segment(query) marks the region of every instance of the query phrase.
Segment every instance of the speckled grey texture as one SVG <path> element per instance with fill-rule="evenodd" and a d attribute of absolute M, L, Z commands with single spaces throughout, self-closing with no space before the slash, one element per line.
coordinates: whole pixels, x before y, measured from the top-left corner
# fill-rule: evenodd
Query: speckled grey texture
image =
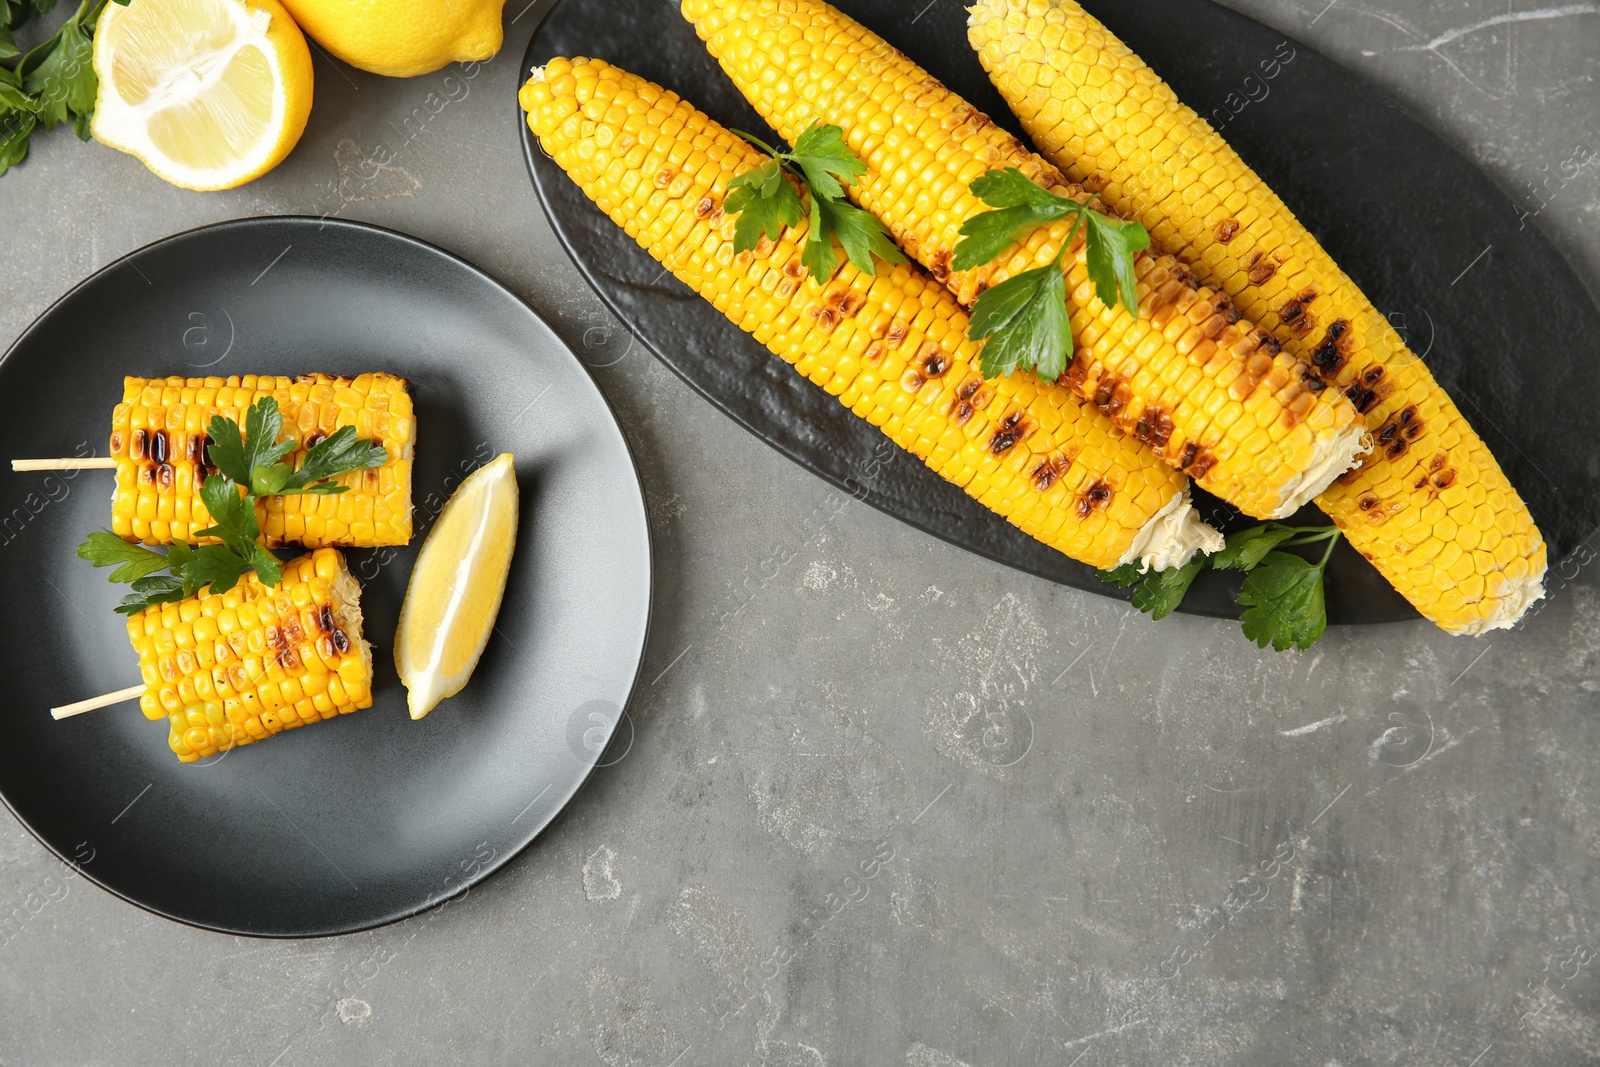
<path fill-rule="evenodd" d="M 80 276 L 150 239 L 216 219 L 271 212 L 333 212 L 415 233 L 479 263 L 526 297 L 594 367 L 640 458 L 659 547 L 656 625 L 626 754 L 601 772 L 546 837 L 497 876 L 439 910 L 373 933 L 308 943 L 257 942 L 188 930 L 123 905 L 67 871 L 11 821 L 0 823 L 0 1064 L 605 1063 L 608 1067 L 1071 1064 L 1566 1065 L 1600 1060 L 1600 754 L 1600 580 L 1589 550 L 1553 568 L 1551 599 L 1523 629 L 1478 641 L 1448 638 L 1422 623 L 1334 631 L 1307 657 L 1260 654 L 1229 623 L 1175 616 L 1156 625 L 1118 604 L 1011 572 L 917 533 L 826 487 L 720 417 L 618 331 L 554 244 L 517 155 L 514 64 L 547 0 L 512 0 L 502 58 L 479 69 L 393 83 L 317 60 L 318 102 L 302 146 L 275 173 L 235 193 L 201 195 L 165 188 L 129 158 L 55 134 L 0 185 L 9 268 L 0 278 L 0 336 L 11 337 Z M 1600 146 L 1600 3 L 1522 0 L 1229 0 L 1378 81 L 1469 150 L 1525 205 L 1556 240 L 1591 286 L 1600 288 L 1600 169 L 1559 178 L 1576 145 Z M 362 167 L 383 144 L 394 160 Z"/>

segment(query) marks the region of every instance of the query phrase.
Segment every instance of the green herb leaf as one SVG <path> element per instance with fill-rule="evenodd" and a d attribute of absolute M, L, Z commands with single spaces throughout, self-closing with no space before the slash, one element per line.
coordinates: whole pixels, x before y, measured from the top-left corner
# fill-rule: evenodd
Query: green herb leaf
<path fill-rule="evenodd" d="M 0 176 L 4 175 L 9 169 L 25 160 L 28 153 L 30 136 L 37 123 L 37 117 L 31 113 L 13 110 L 0 113 Z"/>
<path fill-rule="evenodd" d="M 895 265 L 908 263 L 907 259 L 876 217 L 870 213 L 843 201 L 823 203 L 824 223 L 838 239 L 852 265 L 860 272 L 871 275 L 875 270 L 873 258 Z"/>
<path fill-rule="evenodd" d="M 825 284 L 838 269 L 838 257 L 833 245 L 833 238 L 837 237 L 852 265 L 859 271 L 870 274 L 875 271 L 873 256 L 893 264 L 901 264 L 908 261 L 874 216 L 844 201 L 829 201 L 813 194 L 811 201 L 811 223 L 801 259 L 819 285 Z"/>
<path fill-rule="evenodd" d="M 810 221 L 806 240 L 801 248 L 801 262 L 818 285 L 825 284 L 838 269 L 838 257 L 823 217 L 823 201 L 818 197 L 812 195 L 810 209 Z"/>
<path fill-rule="evenodd" d="M 775 241 L 781 237 L 785 227 L 796 225 L 804 215 L 804 207 L 797 192 L 784 177 L 781 162 L 773 160 L 730 181 L 728 194 L 723 204 L 725 213 L 736 217 L 734 240 L 735 253 L 755 249 L 764 235 Z"/>
<path fill-rule="evenodd" d="M 25 92 L 6 68 L 0 66 L 0 110 L 25 112 L 30 114 L 38 112 L 39 103 Z"/>
<path fill-rule="evenodd" d="M 134 582 L 169 566 L 168 556 L 140 545 L 130 543 L 108 531 L 98 531 L 89 535 L 76 551 L 77 556 L 92 563 L 97 568 L 112 566 L 116 567 L 109 577 L 110 581 L 118 583 Z"/>
<path fill-rule="evenodd" d="M 240 494 L 239 485 L 219 474 L 208 477 L 200 491 L 202 501 L 216 524 L 196 532 L 196 537 L 215 537 L 223 542 L 223 546 L 237 561 L 237 571 L 229 581 L 225 570 L 220 577 L 224 584 L 212 584 L 213 592 L 227 592 L 246 568 L 254 567 L 263 583 L 270 587 L 281 582 L 281 569 L 278 559 L 257 543 L 260 532 L 254 506 L 254 497 Z M 222 567 L 221 561 L 214 558 L 213 545 L 195 550 L 194 568 L 202 568 L 196 572 L 208 575 Z"/>
<path fill-rule="evenodd" d="M 255 540 L 259 535 L 259 524 L 255 514 L 253 498 L 241 494 L 239 485 L 224 474 L 214 474 L 207 478 L 198 492 L 215 525 L 195 532 L 196 537 L 216 537 L 242 558 L 252 555 Z"/>
<path fill-rule="evenodd" d="M 1136 318 L 1138 314 L 1138 298 L 1134 258 L 1137 252 L 1149 247 L 1150 235 L 1139 222 L 1113 219 L 1087 209 L 1082 215 L 1086 225 L 1086 262 L 1089 274 L 1100 300 L 1109 308 L 1114 308 L 1119 300 Z"/>
<path fill-rule="evenodd" d="M 207 431 L 211 441 L 207 451 L 208 460 L 225 478 L 239 485 L 253 485 L 255 470 L 273 466 L 294 450 L 296 443 L 293 439 L 278 442 L 283 426 L 281 414 L 276 399 L 269 396 L 260 399 L 247 410 L 244 431 L 232 419 L 219 415 L 212 418 Z"/>
<path fill-rule="evenodd" d="M 960 230 L 964 238 L 955 246 L 952 267 L 957 270 L 969 270 L 989 263 L 1018 240 L 1038 226 L 1071 216 L 1084 209 L 1077 202 L 1056 195 L 1038 186 L 1015 167 L 1002 171 L 989 171 L 972 182 L 970 188 L 973 193 L 996 210 L 979 213 L 965 220 Z"/>
<path fill-rule="evenodd" d="M 274 480 L 277 487 L 265 493 L 253 488 L 253 495 L 334 494 L 345 492 L 349 487 L 330 483 L 326 480 L 348 473 L 381 467 L 389 459 L 385 449 L 371 440 L 358 438 L 355 426 L 342 426 L 310 449 L 298 470 L 282 481 Z"/>
<path fill-rule="evenodd" d="M 225 545 L 206 545 L 194 549 L 191 557 L 181 572 L 182 584 L 185 596 L 192 596 L 209 586 L 213 594 L 225 593 L 233 588 L 251 565 L 251 560 L 237 555 Z"/>
<path fill-rule="evenodd" d="M 845 187 L 866 172 L 867 166 L 851 153 L 838 126 L 814 122 L 797 138 L 793 152 L 781 152 L 750 134 L 739 134 L 773 158 L 732 180 L 722 209 L 735 217 L 734 250 L 741 253 L 757 247 L 763 235 L 777 241 L 786 228 L 809 216 L 809 231 L 801 251 L 801 261 L 818 285 L 824 284 L 838 271 L 839 259 L 832 242 L 836 236 L 853 266 L 866 273 L 874 272 L 873 257 L 895 264 L 907 261 L 877 218 L 845 201 Z M 789 177 L 802 181 L 810 192 L 811 205 L 807 210 Z"/>
<path fill-rule="evenodd" d="M 1058 266 L 1049 265 L 1021 273 L 983 292 L 973 308 L 968 334 L 973 339 L 986 339 L 981 354 L 981 371 L 986 378 L 1009 375 L 1019 368 L 1034 371 L 1040 378 L 1051 382 L 1065 371 L 1072 346 L 1064 277 Z"/>
<path fill-rule="evenodd" d="M 123 598 L 115 609 L 117 613 L 127 615 L 136 614 L 156 604 L 178 602 L 186 597 L 182 582 L 170 576 L 151 576 L 134 581 L 131 586 L 132 591 Z"/>
<path fill-rule="evenodd" d="M 1256 567 L 1268 553 L 1279 547 L 1282 543 L 1301 534 L 1303 530 L 1275 522 L 1267 522 L 1227 536 L 1225 548 L 1210 557 L 1211 565 L 1217 569 L 1234 569 L 1249 571 Z"/>
<path fill-rule="evenodd" d="M 1303 653 L 1321 636 L 1326 627 L 1323 579 L 1327 555 L 1319 565 L 1286 552 L 1270 551 L 1246 578 L 1237 602 L 1247 607 L 1241 618 L 1245 635 L 1264 648 L 1270 643 L 1279 652 L 1293 646 Z"/>
<path fill-rule="evenodd" d="M 1151 614 L 1153 619 L 1162 619 L 1178 608 L 1198 574 L 1206 567 L 1207 561 L 1204 557 L 1197 557 L 1184 566 L 1160 571 L 1141 570 L 1138 562 L 1129 563 L 1110 571 L 1102 571 L 1097 574 L 1101 580 L 1115 583 L 1122 588 L 1136 586 L 1131 604 L 1139 610 Z"/>
<path fill-rule="evenodd" d="M 827 125 L 814 121 L 796 140 L 792 152 L 786 154 L 786 160 L 800 167 L 813 194 L 829 201 L 838 201 L 845 196 L 845 187 L 866 173 L 868 167 L 853 154 L 845 143 L 842 129 L 836 125 Z"/>
<path fill-rule="evenodd" d="M 22 88 L 37 100 L 39 119 L 48 130 L 60 123 L 72 121 L 76 129 L 81 124 L 80 136 L 87 138 L 87 119 L 93 112 L 99 82 L 93 68 L 93 48 L 91 36 L 81 23 L 90 6 L 90 0 L 85 0 L 76 13 L 64 23 L 55 35 L 29 52 L 19 61 L 16 70 L 22 81 Z"/>

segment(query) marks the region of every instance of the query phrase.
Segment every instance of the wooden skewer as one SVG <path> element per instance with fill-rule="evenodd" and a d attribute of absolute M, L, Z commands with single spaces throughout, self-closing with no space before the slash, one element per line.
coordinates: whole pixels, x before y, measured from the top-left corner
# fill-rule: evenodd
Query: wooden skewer
<path fill-rule="evenodd" d="M 117 461 L 114 457 L 87 457 L 81 458 L 37 459 L 12 459 L 11 464 L 12 471 L 17 472 L 98 469 L 115 469 Z"/>
<path fill-rule="evenodd" d="M 64 706 L 51 709 L 52 719 L 59 720 L 108 706 L 139 698 L 144 694 L 146 687 L 143 683 L 124 689 Z"/>

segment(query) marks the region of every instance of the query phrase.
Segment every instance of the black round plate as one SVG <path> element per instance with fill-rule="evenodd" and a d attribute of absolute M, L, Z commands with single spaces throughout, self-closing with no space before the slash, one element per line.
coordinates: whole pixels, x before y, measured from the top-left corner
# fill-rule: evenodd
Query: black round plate
<path fill-rule="evenodd" d="M 412 380 L 419 432 L 413 481 L 418 533 L 411 547 L 348 553 L 362 584 L 367 636 L 375 643 L 375 707 L 185 766 L 166 747 L 167 723 L 149 721 L 130 703 L 54 723 L 48 707 L 138 683 L 138 670 L 107 574 L 74 557 L 75 545 L 109 520 L 110 471 L 79 471 L 76 476 L 0 473 L 0 577 L 10 609 L 0 615 L 0 659 L 6 684 L 0 726 L 0 790 L 12 811 L 47 846 L 104 888 L 156 913 L 201 927 L 264 937 L 345 933 L 402 918 L 462 891 L 523 849 L 580 789 L 620 720 L 639 671 L 650 611 L 651 553 L 642 491 L 624 437 L 586 370 L 528 305 L 482 272 L 436 247 L 377 227 L 311 218 L 258 218 L 210 226 L 161 240 L 100 270 L 43 313 L 0 361 L 0 457 L 105 455 L 111 407 L 121 398 L 123 376 L 394 372 Z M 392 635 L 417 548 L 448 493 L 469 470 L 502 452 L 514 452 L 522 498 L 518 546 L 496 631 L 469 687 L 418 722 L 410 721 L 392 660 Z"/>
<path fill-rule="evenodd" d="M 1570 550 L 1600 522 L 1600 446 L 1589 424 L 1600 400 L 1600 376 L 1594 373 L 1600 312 L 1563 258 L 1477 166 L 1376 87 L 1280 33 L 1205 0 L 1086 1 L 1086 6 L 1167 79 L 1183 99 L 1212 120 L 1397 325 L 1483 435 L 1534 512 L 1556 559 Z M 803 466 L 908 523 L 981 555 L 1077 588 L 1122 597 L 1088 569 L 1033 540 L 897 449 L 884 462 L 880 434 L 749 338 L 669 274 L 596 209 L 542 150 L 519 114 L 527 159 L 539 196 L 561 241 L 604 301 L 661 360 L 729 416 Z M 763 135 L 771 132 L 717 66 L 671 0 L 562 0 L 533 35 L 525 61 L 530 68 L 558 55 L 600 57 L 672 89 L 722 123 Z M 838 0 L 838 4 L 1019 136 L 1022 132 L 967 45 L 962 0 Z M 1359 555 L 1342 544 L 1330 566 L 1327 590 L 1330 621 L 1347 624 L 1414 618 L 1416 614 Z M 1206 571 L 1186 599 L 1183 611 L 1234 617 L 1237 577 Z M 1225 521 L 1232 510 L 1199 493 L 1198 506 L 1229 530 L 1249 522 Z M 1322 514 L 1309 506 L 1298 521 L 1322 524 Z"/>

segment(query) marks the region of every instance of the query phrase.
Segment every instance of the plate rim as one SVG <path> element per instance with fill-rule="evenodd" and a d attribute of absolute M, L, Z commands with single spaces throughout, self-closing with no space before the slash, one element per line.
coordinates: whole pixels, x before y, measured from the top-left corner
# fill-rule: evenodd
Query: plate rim
<path fill-rule="evenodd" d="M 552 827 L 602 765 L 624 719 L 631 721 L 630 708 L 637 698 L 655 618 L 656 596 L 656 540 L 650 524 L 649 504 L 638 461 L 613 404 L 591 371 L 540 312 L 509 287 L 467 259 L 422 238 L 370 222 L 301 214 L 241 216 L 196 226 L 154 239 L 120 256 L 80 279 L 35 316 L 0 355 L 0 375 L 16 352 L 57 309 L 96 280 L 161 246 L 212 231 L 311 225 L 363 232 L 413 247 L 467 271 L 482 282 L 508 296 L 548 332 L 583 373 L 601 401 L 627 457 L 643 520 L 646 578 L 644 619 L 634 670 L 617 717 L 608 730 L 603 747 L 544 821 L 535 825 L 526 838 L 447 891 L 431 893 L 422 903 L 369 921 L 297 932 L 237 929 L 175 915 L 109 885 L 69 857 L 22 816 L 2 787 L 0 801 L 13 818 L 58 861 L 99 889 L 147 913 L 200 931 L 268 940 L 309 940 L 357 934 L 402 922 L 447 903 L 485 881 L 521 855 Z"/>

